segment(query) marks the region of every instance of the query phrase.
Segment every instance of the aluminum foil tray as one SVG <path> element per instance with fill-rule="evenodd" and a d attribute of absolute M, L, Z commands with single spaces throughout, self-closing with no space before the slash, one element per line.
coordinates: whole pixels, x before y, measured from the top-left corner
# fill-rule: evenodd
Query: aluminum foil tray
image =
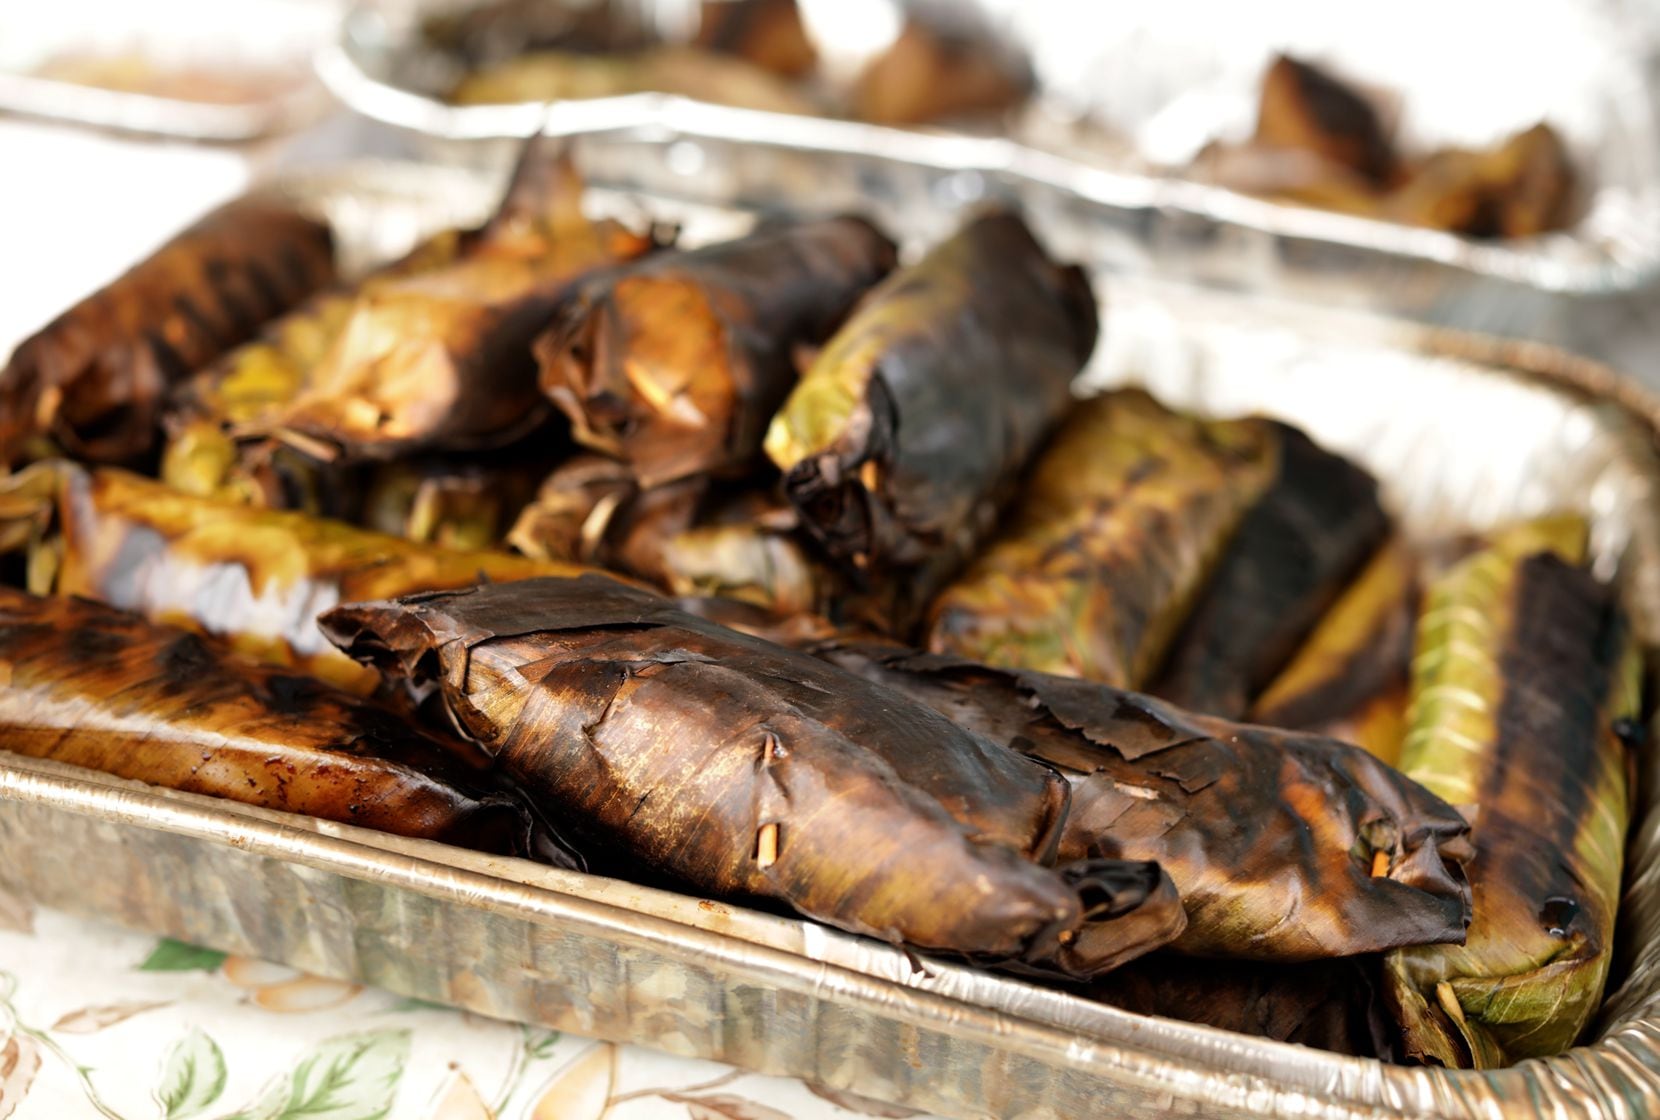
<path fill-rule="evenodd" d="M 1660 769 L 1646 760 L 1610 996 L 1591 1043 L 1558 1058 L 1485 1074 L 1396 1067 L 1129 1013 L 946 962 L 921 963 L 885 944 L 719 903 L 167 791 L 0 752 L 0 887 L 39 903 L 488 1014 L 807 1078 L 946 1115 L 1030 1119 L 1083 1117 L 1535 1117 L 1612 1120 L 1660 1113 Z M 1649 646 L 1660 645 L 1660 406 L 1608 369 L 1537 346 L 1501 344 L 1348 312 L 1198 290 L 1186 284 L 1101 276 L 1105 341 L 1085 379 L 1091 384 L 1142 383 L 1177 403 L 1227 413 L 1260 409 L 1287 417 L 1371 467 L 1409 530 L 1438 533 L 1549 509 L 1577 509 L 1593 519 L 1596 564 L 1619 583 Z M 482 217 L 500 184 L 456 169 L 362 164 L 273 182 L 270 187 L 329 213 L 358 262 L 394 252 L 434 226 Z M 869 190 L 870 209 L 915 248 L 953 222 L 962 203 L 949 178 L 906 164 L 851 158 L 822 167 L 815 204 L 836 207 L 843 189 Z M 678 219 L 694 240 L 731 234 L 752 218 L 750 209 L 632 191 L 595 191 L 595 208 Z M 1093 257 L 1093 222 L 1056 197 L 1033 196 L 1029 213 L 1058 252 Z M 578 155 L 600 177 L 648 154 L 648 145 L 583 143 Z M 775 207 L 793 190 L 775 183 Z"/>
<path fill-rule="evenodd" d="M 240 0 L 233 4 L 204 0 L 59 0 L 44 5 L 19 1 L 0 5 L 0 109 L 64 122 L 179 139 L 232 142 L 251 141 L 305 124 L 325 110 L 330 100 L 310 69 L 310 56 L 333 34 L 339 8 L 326 0 Z M 103 60 L 164 73 L 205 68 L 219 74 L 260 74 L 263 86 L 210 101 L 95 86 L 51 76 L 50 67 L 68 58 Z"/>
<path fill-rule="evenodd" d="M 361 1 L 348 11 L 339 39 L 319 56 L 319 71 L 336 94 L 361 113 L 413 132 L 429 154 L 479 159 L 492 139 L 523 136 L 543 126 L 574 135 L 630 123 L 729 141 L 761 136 L 805 154 L 854 150 L 1059 187 L 1101 210 L 1109 223 L 1139 228 L 1138 250 L 1172 254 L 1198 278 L 1399 313 L 1443 324 L 1546 339 L 1563 305 L 1537 298 L 1540 293 L 1606 294 L 1632 290 L 1660 275 L 1660 133 L 1644 68 L 1646 36 L 1613 21 L 1617 6 L 1546 0 L 1527 5 L 1525 17 L 1504 0 L 1359 6 L 1288 0 L 1239 5 L 1219 0 L 1177 0 L 1157 5 L 1103 6 L 1088 0 L 980 0 L 939 8 L 976 21 L 1027 56 L 1039 86 L 1033 102 L 1000 136 L 911 131 L 820 119 L 755 120 L 767 114 L 720 111 L 653 96 L 543 105 L 450 106 L 437 95 L 455 70 L 438 62 L 418 37 L 420 17 L 469 0 L 412 0 L 395 6 Z M 1485 144 L 1547 116 L 1566 137 L 1588 184 L 1574 230 L 1520 242 L 1489 242 L 1261 200 L 1183 178 L 1182 169 L 1205 141 L 1248 133 L 1260 75 L 1272 53 L 1285 48 L 1321 60 L 1393 95 L 1406 143 L 1417 151 L 1444 143 Z M 825 53 L 847 72 L 885 9 L 910 0 L 799 0 Z M 597 0 L 617 4 L 667 38 L 686 34 L 688 0 Z M 1106 263 L 1135 268 L 1139 252 Z"/>

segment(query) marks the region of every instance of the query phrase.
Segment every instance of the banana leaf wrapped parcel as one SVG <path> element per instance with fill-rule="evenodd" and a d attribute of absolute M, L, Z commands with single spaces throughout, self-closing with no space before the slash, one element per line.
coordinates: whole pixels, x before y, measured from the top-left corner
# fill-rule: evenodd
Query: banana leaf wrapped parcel
<path fill-rule="evenodd" d="M 809 34 L 796 0 L 700 0 L 697 36 L 693 40 L 698 47 L 742 58 L 770 72 L 785 77 L 800 77 L 810 71 L 817 61 L 817 51 Z"/>
<path fill-rule="evenodd" d="M 0 587 L 0 750 L 64 762 L 162 786 L 404 835 L 505 854 L 533 855 L 564 866 L 576 866 L 520 800 L 505 793 L 477 749 L 421 731 L 388 710 L 313 680 L 245 662 L 215 640 L 163 626 L 88 600 L 66 597 L 40 598 Z"/>
<path fill-rule="evenodd" d="M 1584 523 L 1532 522 L 1505 529 L 1429 584 L 1419 622 L 1409 732 L 1400 760 L 1402 771 L 1445 799 L 1474 806 L 1476 854 L 1469 867 L 1476 908 L 1466 944 L 1403 949 L 1385 957 L 1386 994 L 1401 1024 L 1409 1056 L 1453 1067 L 1495 1068 L 1526 1058 L 1551 1056 L 1575 1044 L 1599 1004 L 1608 973 L 1632 795 L 1628 747 L 1640 705 L 1641 669 L 1631 631 L 1612 590 L 1584 570 Z"/>
<path fill-rule="evenodd" d="M 1389 131 L 1374 106 L 1363 95 L 1320 68 L 1296 58 L 1280 54 L 1269 67 L 1263 78 L 1253 143 L 1269 148 L 1306 151 L 1330 164 L 1354 174 L 1371 187 L 1385 187 L 1396 175 L 1398 160 Z"/>
<path fill-rule="evenodd" d="M 1180 935 L 1184 920 L 1175 891 L 1155 863 L 1093 859 L 1050 865 L 1068 806 L 1067 786 L 1056 771 L 957 728 L 938 714 L 813 658 L 693 617 L 660 597 L 593 576 L 503 584 L 334 608 L 321 623 L 339 647 L 439 703 L 462 735 L 479 744 L 529 794 L 560 805 L 575 819 L 578 839 L 596 863 L 603 852 L 715 897 L 772 899 L 832 925 L 925 950 L 1087 979 Z"/>
<path fill-rule="evenodd" d="M 1100 857 L 1156 861 L 1168 872 L 1182 898 L 1189 924 L 1172 949 L 1194 955 L 1283 962 L 1353 955 L 1407 945 L 1460 941 L 1469 916 L 1470 893 L 1459 863 L 1470 856 L 1469 825 L 1456 810 L 1358 749 L 1335 741 L 1189 715 L 1158 700 L 1095 684 L 1033 672 L 1006 672 L 947 656 L 919 653 L 891 645 L 832 641 L 807 646 L 820 657 L 943 714 L 961 727 L 1057 768 L 1072 786 L 1071 808 L 1060 838 L 1060 860 Z"/>
<path fill-rule="evenodd" d="M 533 498 L 548 466 L 539 448 L 534 454 L 500 453 L 450 457 L 423 456 L 370 465 L 360 495 L 361 505 L 349 512 L 351 521 L 376 531 L 454 549 L 486 549 L 501 546 L 518 516 Z"/>
<path fill-rule="evenodd" d="M 1413 641 L 1418 606 L 1417 557 L 1406 542 L 1397 537 L 1380 549 L 1316 627 L 1288 665 L 1254 703 L 1251 721 L 1277 727 L 1309 731 L 1355 744 L 1392 766 L 1397 763 L 1405 735 Z"/>
<path fill-rule="evenodd" d="M 1094 348 L 1098 326 L 1095 299 L 1082 270 L 1056 265 L 1013 212 L 991 212 L 972 221 L 916 263 L 895 272 L 869 293 L 810 366 L 768 428 L 764 449 L 785 477 L 785 492 L 833 556 L 862 568 L 913 569 L 946 554 L 965 556 L 989 534 L 1029 458 L 1072 403 L 1070 385 Z"/>
<path fill-rule="evenodd" d="M 378 678 L 336 651 L 316 628 L 316 614 L 337 603 L 542 575 L 574 575 L 589 569 L 500 552 L 448 550 L 293 512 L 267 510 L 183 494 L 155 481 L 112 468 L 89 471 L 68 462 L 49 460 L 0 482 L 0 549 L 27 550 L 31 591 L 91 597 L 162 622 L 221 636 L 247 656 L 301 670 L 356 691 L 372 690 Z"/>
<path fill-rule="evenodd" d="M 352 284 L 325 290 L 267 325 L 257 337 L 225 354 L 174 387 L 168 399 L 165 445 L 160 470 L 161 478 L 175 488 L 203 496 L 228 498 L 270 508 L 303 508 L 311 512 L 330 512 L 318 491 L 338 480 L 338 474 L 301 448 L 261 435 L 298 394 L 324 359 L 338 344 L 360 298 L 405 279 L 453 265 L 477 239 L 476 232 L 448 228 L 428 238 L 404 256 L 374 270 Z"/>
<path fill-rule="evenodd" d="M 157 440 L 169 387 L 253 335 L 263 325 L 330 283 L 334 277 L 333 238 L 328 226 L 274 200 L 247 197 L 211 212 L 105 287 L 82 300 L 18 346 L 0 376 L 0 464 L 16 464 L 43 441 L 83 460 L 129 463 L 151 452 Z"/>
<path fill-rule="evenodd" d="M 1115 392 L 1082 402 L 1038 457 L 1001 533 L 935 601 L 929 611 L 928 646 L 998 667 L 1030 669 L 1090 679 L 1121 688 L 1141 688 L 1153 674 L 1239 523 L 1273 477 L 1278 445 L 1270 425 L 1255 420 L 1205 421 L 1169 411 L 1142 391 Z"/>
<path fill-rule="evenodd" d="M 673 535 L 664 544 L 662 554 L 663 583 L 675 596 L 725 598 L 747 603 L 786 618 L 803 613 L 859 613 L 867 604 L 840 572 L 812 552 L 800 533 L 794 511 L 752 497 L 751 501 L 723 511 Z"/>
<path fill-rule="evenodd" d="M 507 536 L 508 543 L 528 557 L 585 564 L 626 572 L 660 585 L 666 583 L 664 552 L 670 539 L 693 524 L 709 489 L 708 479 L 695 476 L 650 489 L 642 489 L 628 464 L 589 453 L 572 457 L 547 475 L 533 499 L 522 508 Z"/>
<path fill-rule="evenodd" d="M 661 252 L 582 283 L 535 345 L 543 389 L 570 420 L 579 442 L 628 462 L 641 487 L 649 488 L 698 474 L 730 475 L 748 468 L 759 451 L 765 427 L 796 381 L 795 351 L 822 344 L 862 294 L 896 265 L 895 245 L 862 217 L 767 221 L 745 237 L 692 250 Z"/>
<path fill-rule="evenodd" d="M 418 450 L 473 450 L 504 446 L 534 429 L 546 418 L 547 403 L 538 390 L 530 344 L 579 278 L 590 271 L 631 259 L 654 247 L 651 238 L 611 221 L 589 219 L 582 210 L 583 185 L 568 156 L 543 137 L 529 143 L 499 211 L 453 264 L 389 282 L 357 300 L 336 344 L 325 354 L 277 420 L 277 434 L 293 432 L 332 447 L 345 458 L 385 458 Z"/>
<path fill-rule="evenodd" d="M 257 416 L 242 423 L 242 436 L 290 443 L 323 460 L 386 459 L 419 451 L 476 450 L 504 447 L 539 427 L 552 407 L 538 390 L 530 343 L 545 326 L 573 283 L 590 271 L 631 259 L 653 247 L 652 238 L 612 221 L 589 219 L 581 209 L 583 185 L 568 155 L 547 137 L 528 143 L 500 209 L 481 230 L 437 239 L 354 293 L 348 306 L 332 299 L 318 308 L 312 322 L 277 333 L 264 349 L 231 360 L 226 375 L 248 381 L 235 389 L 246 402 L 259 382 Z M 232 393 L 223 383 L 197 391 L 198 401 Z"/>
<path fill-rule="evenodd" d="M 1388 518 L 1378 500 L 1376 481 L 1359 466 L 1322 448 L 1295 428 L 1271 421 L 1278 442 L 1277 477 L 1243 519 L 1192 612 L 1179 633 L 1149 691 L 1183 708 L 1231 719 L 1243 718 L 1256 694 L 1268 685 L 1388 531 Z"/>
<path fill-rule="evenodd" d="M 944 21 L 920 18 L 914 10 L 892 43 L 868 61 L 858 75 L 848 97 L 850 115 L 860 120 L 889 125 L 920 125 L 950 119 L 1004 112 L 1018 107 L 1032 90 L 1033 78 L 1029 65 L 989 36 L 971 29 L 945 26 Z"/>

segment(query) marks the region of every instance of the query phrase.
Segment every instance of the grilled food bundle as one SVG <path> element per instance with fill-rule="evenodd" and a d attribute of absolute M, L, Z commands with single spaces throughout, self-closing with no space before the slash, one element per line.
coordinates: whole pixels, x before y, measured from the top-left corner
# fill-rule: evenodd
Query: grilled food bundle
<path fill-rule="evenodd" d="M 1577 179 L 1568 146 L 1548 123 L 1539 122 L 1484 149 L 1442 148 L 1420 156 L 1400 152 L 1382 113 L 1368 94 L 1308 61 L 1281 55 L 1270 65 L 1263 78 L 1254 133 L 1245 144 L 1211 143 L 1195 161 L 1195 174 L 1244 192 L 1331 210 L 1486 239 L 1530 237 L 1567 227 L 1573 222 Z"/>
<path fill-rule="evenodd" d="M 444 92 L 454 105 L 480 105 L 613 97 L 652 92 L 679 95 L 723 105 L 782 113 L 843 116 L 879 124 L 910 125 L 1002 113 L 1020 106 L 1034 84 L 1027 62 L 1003 48 L 988 31 L 945 9 L 908 11 L 889 42 L 871 53 L 852 75 L 821 67 L 818 45 L 795 0 L 706 0 L 697 6 L 689 40 L 664 43 L 640 15 L 623 5 L 596 4 L 577 9 L 540 0 L 500 0 L 429 19 L 422 30 L 426 45 L 462 74 Z"/>
<path fill-rule="evenodd" d="M 1485 1068 L 1565 1049 L 1585 1032 L 1607 979 L 1643 699 L 1638 651 L 1613 591 L 1587 571 L 1584 521 L 1558 516 L 1451 540 L 1413 540 L 1392 523 L 1379 483 L 1359 464 L 1272 418 L 1187 415 L 1131 388 L 1077 401 L 1072 389 L 1102 330 L 1088 277 L 1055 259 L 1016 211 L 990 207 L 914 257 L 857 214 L 767 219 L 732 241 L 692 247 L 590 212 L 566 155 L 533 141 L 491 221 L 434 234 L 400 259 L 346 281 L 296 266 L 327 241 L 304 216 L 249 203 L 222 210 L 27 342 L 1 378 L 1 480 L 0 715 L 6 749 L 185 791 L 594 871 L 804 916 L 915 951 L 958 958 L 1135 1010 L 1369 1056 Z M 280 275 L 224 334 L 173 343 L 193 278 Z M 91 337 L 97 362 L 52 359 Z"/>

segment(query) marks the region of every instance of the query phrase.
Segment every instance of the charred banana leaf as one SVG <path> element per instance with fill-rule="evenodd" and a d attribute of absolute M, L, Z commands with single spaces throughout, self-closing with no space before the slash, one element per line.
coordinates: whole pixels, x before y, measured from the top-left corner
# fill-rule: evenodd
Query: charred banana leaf
<path fill-rule="evenodd" d="M 1295 428 L 1274 423 L 1279 445 L 1277 477 L 1242 522 L 1173 646 L 1151 692 L 1182 707 L 1230 719 L 1243 718 L 1252 700 L 1296 652 L 1297 646 L 1388 532 L 1388 519 L 1378 501 L 1376 481 L 1360 467 L 1319 447 Z"/>
<path fill-rule="evenodd" d="M 404 835 L 508 854 L 531 854 L 575 867 L 518 802 L 499 791 L 488 771 L 488 759 L 469 744 L 438 739 L 388 711 L 311 679 L 253 665 L 211 639 L 163 626 L 82 598 L 41 598 L 0 587 L 0 723 L 5 751 L 52 759 L 152 784 Z"/>
<path fill-rule="evenodd" d="M 1496 537 L 1430 584 L 1419 623 L 1410 728 L 1401 759 L 1402 771 L 1449 801 L 1475 806 L 1477 854 L 1469 869 L 1477 907 L 1466 944 L 1405 949 L 1385 958 L 1386 991 L 1405 1033 L 1409 1055 L 1453 1067 L 1493 1068 L 1526 1058 L 1550 1056 L 1574 1045 L 1599 1003 L 1608 971 L 1631 797 L 1626 744 L 1639 711 L 1640 669 L 1631 634 L 1612 590 L 1582 569 L 1583 525 L 1568 536 L 1557 526 L 1525 524 Z"/>
<path fill-rule="evenodd" d="M 783 77 L 803 77 L 817 62 L 817 53 L 795 0 L 702 0 L 696 45 L 702 48 L 742 58 L 763 69 Z"/>
<path fill-rule="evenodd" d="M 769 427 L 764 448 L 785 476 L 786 492 L 833 555 L 863 568 L 913 568 L 946 554 L 965 555 L 987 536 L 1027 461 L 1071 403 L 1070 384 L 1096 344 L 1097 322 L 1094 298 L 1081 270 L 1054 265 L 1017 215 L 999 211 L 974 220 L 916 264 L 896 272 L 870 293 L 809 368 Z"/>
<path fill-rule="evenodd" d="M 1484 238 L 1516 238 L 1532 236 L 1568 225 L 1576 177 L 1564 143 L 1548 125 L 1541 124 L 1510 137 L 1504 144 L 1487 151 L 1445 149 L 1422 161 L 1387 202 L 1386 215 L 1398 221 Z"/>
<path fill-rule="evenodd" d="M 535 498 L 521 511 L 506 540 L 527 556 L 625 571 L 660 585 L 666 584 L 665 550 L 669 541 L 693 524 L 708 487 L 705 479 L 695 477 L 643 491 L 627 464 L 594 455 L 578 455 L 551 473 L 542 484 Z"/>
<path fill-rule="evenodd" d="M 347 459 L 384 458 L 415 451 L 501 447 L 541 425 L 547 403 L 537 390 L 530 342 L 545 325 L 573 282 L 586 273 L 636 256 L 650 248 L 650 240 L 610 221 L 591 221 L 581 211 L 582 184 L 568 158 L 543 140 L 529 145 L 500 211 L 454 264 L 394 280 L 358 297 L 337 339 L 281 414 L 279 429 L 323 442 Z"/>
<path fill-rule="evenodd" d="M 1030 672 L 1004 672 L 955 658 L 872 644 L 826 643 L 811 648 L 822 658 L 946 716 L 959 726 L 1060 769 L 1072 786 L 1072 806 L 1060 839 L 1059 859 L 1067 861 L 1096 857 L 1158 861 L 1172 878 L 1187 910 L 1188 927 L 1172 948 L 1193 955 L 1287 962 L 1344 956 L 1401 946 L 1461 940 L 1471 900 L 1458 862 L 1470 855 L 1468 823 L 1452 808 L 1358 749 L 1332 740 L 1192 716 L 1150 698 L 1085 682 Z"/>
<path fill-rule="evenodd" d="M 1264 75 L 1254 141 L 1261 146 L 1308 151 L 1330 164 L 1347 169 L 1371 185 L 1386 186 L 1394 172 L 1396 161 L 1389 138 L 1376 110 L 1363 96 L 1317 67 L 1282 54 Z"/>
<path fill-rule="evenodd" d="M 423 590 L 467 586 L 484 579 L 506 581 L 540 575 L 570 575 L 587 569 L 498 552 L 446 550 L 298 513 L 265 510 L 183 494 L 154 481 L 116 469 L 88 471 L 68 462 L 39 463 L 0 483 L 0 548 L 29 550 L 29 581 L 32 592 L 88 596 L 166 623 L 225 637 L 241 652 L 262 661 L 289 666 L 360 692 L 375 687 L 375 677 L 330 647 L 315 625 L 316 614 L 336 603 L 383 598 Z"/>
<path fill-rule="evenodd" d="M 956 564 L 952 556 L 900 575 L 887 572 L 850 572 L 831 563 L 801 526 L 799 513 L 770 490 L 748 489 L 734 493 L 717 491 L 699 513 L 694 525 L 669 537 L 663 547 L 661 584 L 677 596 L 737 600 L 779 616 L 818 615 L 844 630 L 892 636 L 911 634 L 932 590 L 949 577 Z"/>
<path fill-rule="evenodd" d="M 528 791 L 567 807 L 593 845 L 710 895 L 772 899 L 842 928 L 923 949 L 1088 978 L 1178 935 L 1184 920 L 1173 890 L 1154 864 L 1104 860 L 1045 867 L 1067 813 L 1067 787 L 1055 771 L 960 730 L 935 713 L 813 658 L 695 618 L 656 596 L 589 578 L 537 581 L 334 609 L 323 624 L 341 648 L 424 691 L 435 686 L 455 724 Z"/>
<path fill-rule="evenodd" d="M 985 37 L 962 33 L 913 18 L 908 20 L 895 41 L 867 64 L 856 80 L 851 96 L 851 114 L 858 119 L 883 124 L 914 125 L 977 114 L 997 113 L 1017 107 L 1027 97 L 1033 83 L 1029 68 Z"/>
<path fill-rule="evenodd" d="M 1158 952 L 1133 962 L 1094 982 L 1081 994 L 1127 1011 L 1190 1022 L 1247 1035 L 1313 1047 L 1356 1057 L 1392 1059 L 1397 1046 L 1393 1036 L 1398 1033 L 1381 1002 L 1377 957 L 1346 958 L 1286 965 L 1200 960 Z"/>
<path fill-rule="evenodd" d="M 641 486 L 650 488 L 698 474 L 732 475 L 752 465 L 767 424 L 796 382 L 795 350 L 823 343 L 863 292 L 894 268 L 897 252 L 892 242 L 860 217 L 768 223 L 746 237 L 697 249 L 656 254 L 582 284 L 535 345 L 543 390 L 569 419 L 580 443 L 628 462 Z"/>
<path fill-rule="evenodd" d="M 530 346 L 576 280 L 588 272 L 633 258 L 651 247 L 650 240 L 613 222 L 589 220 L 581 211 L 582 184 L 569 159 L 546 139 L 528 145 L 501 209 L 451 263 L 386 280 L 357 295 L 336 336 L 271 422 L 270 436 L 306 447 L 315 444 L 324 458 L 381 459 L 422 451 L 473 450 L 504 447 L 541 425 L 551 407 L 539 391 Z"/>
<path fill-rule="evenodd" d="M 1379 551 L 1312 633 L 1291 662 L 1259 698 L 1251 711 L 1252 722 L 1313 732 L 1356 744 L 1386 763 L 1396 765 L 1405 734 L 1413 640 L 1418 605 L 1417 558 L 1403 540 L 1396 538 Z"/>
<path fill-rule="evenodd" d="M 1123 688 L 1141 687 L 1155 669 L 1238 524 L 1273 476 L 1277 446 L 1270 426 L 1258 421 L 1208 422 L 1170 412 L 1138 390 L 1083 401 L 1039 457 L 999 538 L 933 603 L 927 642 L 933 648 L 1001 667 L 1032 669 L 1093 680 Z"/>
<path fill-rule="evenodd" d="M 461 460 L 420 458 L 377 465 L 371 470 L 361 509 L 352 519 L 372 530 L 453 549 L 486 549 L 500 546 L 517 518 L 533 497 L 547 466 L 536 458 L 474 456 Z"/>
<path fill-rule="evenodd" d="M 852 589 L 812 552 L 796 530 L 790 511 L 772 510 L 777 520 L 769 522 L 764 511 L 753 520 L 699 525 L 674 535 L 665 544 L 663 555 L 664 585 L 677 596 L 721 597 L 747 603 L 785 617 L 805 612 L 829 612 L 852 595 Z"/>
<path fill-rule="evenodd" d="M 450 229 L 428 239 L 404 257 L 371 273 L 353 286 L 324 292 L 268 325 L 257 339 L 229 352 L 176 387 L 169 406 L 167 443 L 162 457 L 161 476 L 172 487 L 203 496 L 225 498 L 270 508 L 300 508 L 311 512 L 334 513 L 328 494 L 354 491 L 361 483 L 344 478 L 301 448 L 249 433 L 267 430 L 299 394 L 315 370 L 338 345 L 359 299 L 404 280 L 454 264 L 478 238 L 476 234 Z"/>
<path fill-rule="evenodd" d="M 155 448 L 168 388 L 253 335 L 263 325 L 333 281 L 333 239 L 328 227 L 280 203 L 251 197 L 221 207 L 178 235 L 111 284 L 78 303 L 17 347 L 0 378 L 0 461 L 11 465 L 51 445 L 87 461 L 126 462 L 141 458 Z"/>

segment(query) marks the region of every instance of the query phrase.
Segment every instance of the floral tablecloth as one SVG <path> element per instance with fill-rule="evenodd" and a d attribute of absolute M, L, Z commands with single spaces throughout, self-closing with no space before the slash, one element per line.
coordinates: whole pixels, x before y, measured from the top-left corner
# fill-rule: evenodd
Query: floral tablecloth
<path fill-rule="evenodd" d="M 748 1074 L 713 1064 L 496 1021 L 281 967 L 80 920 L 0 895 L 0 1120 L 416 1120 L 643 1120 L 684 1117 L 694 1120 L 819 1120 L 833 1117 L 912 1116 L 917 1113 L 789 1080 Z"/>

